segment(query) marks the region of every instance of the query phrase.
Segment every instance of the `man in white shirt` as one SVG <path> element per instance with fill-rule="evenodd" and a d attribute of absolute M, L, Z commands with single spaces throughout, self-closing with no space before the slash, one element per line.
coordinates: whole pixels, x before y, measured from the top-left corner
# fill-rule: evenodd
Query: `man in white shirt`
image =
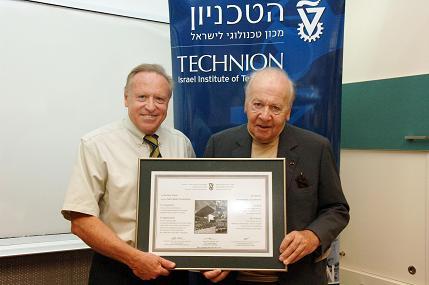
<path fill-rule="evenodd" d="M 194 151 L 188 138 L 178 131 L 161 125 L 166 117 L 172 89 L 171 79 L 160 65 L 143 64 L 134 68 L 128 76 L 124 93 L 124 103 L 128 110 L 128 116 L 121 121 L 110 124 L 91 132 L 83 137 L 80 144 L 78 158 L 73 171 L 62 211 L 65 218 L 70 220 L 72 232 L 78 236 L 95 251 L 90 273 L 89 284 L 182 284 L 186 281 L 180 278 L 186 276 L 186 272 L 176 271 L 167 277 L 176 264 L 156 255 L 135 249 L 137 193 L 138 158 L 151 157 L 195 157 Z"/>

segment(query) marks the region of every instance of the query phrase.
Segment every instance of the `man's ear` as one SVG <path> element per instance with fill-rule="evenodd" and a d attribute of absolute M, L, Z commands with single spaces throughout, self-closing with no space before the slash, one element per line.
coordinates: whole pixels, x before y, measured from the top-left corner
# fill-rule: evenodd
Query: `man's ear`
<path fill-rule="evenodd" d="M 291 113 L 291 109 L 287 112 L 286 117 L 286 118 L 287 123 L 290 119 Z"/>
<path fill-rule="evenodd" d="M 126 89 L 124 89 L 124 106 L 127 107 L 128 107 L 128 95 Z"/>

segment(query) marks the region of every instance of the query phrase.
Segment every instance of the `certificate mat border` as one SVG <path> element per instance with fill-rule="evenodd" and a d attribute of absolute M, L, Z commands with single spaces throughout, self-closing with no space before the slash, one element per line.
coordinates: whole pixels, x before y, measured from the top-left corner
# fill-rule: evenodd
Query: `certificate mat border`
<path fill-rule="evenodd" d="M 194 269 L 201 270 L 218 268 L 222 269 L 239 270 L 264 270 L 287 271 L 285 265 L 278 260 L 280 255 L 279 248 L 281 243 L 286 233 L 286 171 L 284 158 L 267 159 L 241 158 L 210 159 L 202 158 L 189 159 L 149 158 L 145 159 L 141 158 L 139 163 L 137 211 L 136 248 L 147 252 L 149 247 L 149 230 L 151 191 L 151 171 L 209 171 L 262 172 L 272 172 L 272 193 L 273 223 L 273 257 L 261 257 L 209 256 L 162 256 L 176 263 L 176 269 L 182 269 L 187 270 Z"/>

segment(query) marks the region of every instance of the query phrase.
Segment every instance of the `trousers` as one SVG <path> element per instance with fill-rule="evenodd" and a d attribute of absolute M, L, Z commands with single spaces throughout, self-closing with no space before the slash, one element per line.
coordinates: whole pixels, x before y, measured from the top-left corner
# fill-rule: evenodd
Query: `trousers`
<path fill-rule="evenodd" d="M 127 265 L 95 252 L 93 256 L 89 277 L 88 285 L 138 285 L 142 284 L 155 285 L 184 285 L 188 284 L 188 271 L 175 270 L 171 271 L 169 276 L 161 276 L 153 280 L 143 280 L 137 277 Z"/>

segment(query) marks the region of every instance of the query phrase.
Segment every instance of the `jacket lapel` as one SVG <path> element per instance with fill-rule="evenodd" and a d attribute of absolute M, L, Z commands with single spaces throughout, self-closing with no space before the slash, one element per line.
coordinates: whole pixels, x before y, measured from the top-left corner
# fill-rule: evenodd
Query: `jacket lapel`
<path fill-rule="evenodd" d="M 247 125 L 245 124 L 241 125 L 239 131 L 233 141 L 234 145 L 234 147 L 232 151 L 232 157 L 237 158 L 250 157 L 251 153 L 251 148 L 252 140 L 250 135 L 247 130 Z"/>
<path fill-rule="evenodd" d="M 286 187 L 289 188 L 291 184 L 292 177 L 295 177 L 295 170 L 299 160 L 299 157 L 296 151 L 295 151 L 298 146 L 298 143 L 294 134 L 293 135 L 293 130 L 286 122 L 286 124 L 279 138 L 278 152 L 277 157 L 286 157 Z"/>

